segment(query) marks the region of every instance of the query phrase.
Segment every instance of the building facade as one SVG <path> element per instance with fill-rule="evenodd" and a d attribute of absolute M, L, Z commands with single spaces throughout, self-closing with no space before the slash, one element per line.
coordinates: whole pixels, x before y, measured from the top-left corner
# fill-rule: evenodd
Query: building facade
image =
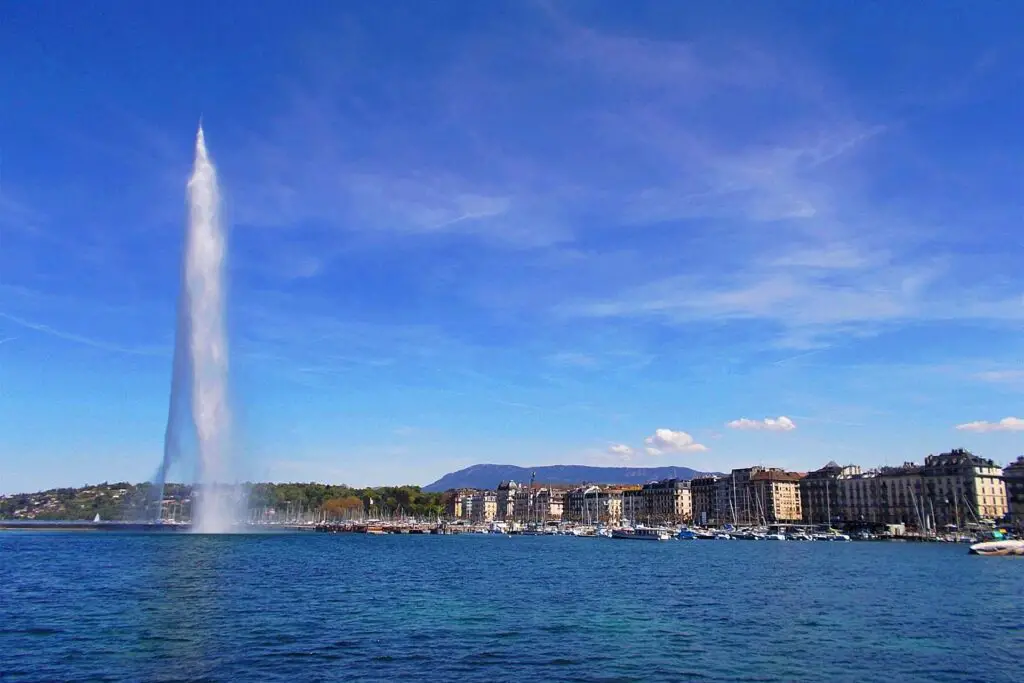
<path fill-rule="evenodd" d="M 642 503 L 642 515 L 639 519 L 655 524 L 668 524 L 689 523 L 693 517 L 692 499 L 690 481 L 675 478 L 644 484 L 639 492 Z"/>
<path fill-rule="evenodd" d="M 497 513 L 497 496 L 495 491 L 481 491 L 470 497 L 470 511 L 468 517 L 472 523 L 487 523 L 495 521 Z"/>
<path fill-rule="evenodd" d="M 622 520 L 624 490 L 619 488 L 592 486 L 574 488 L 565 495 L 565 512 L 564 517 L 567 521 L 584 524 L 614 524 Z"/>
<path fill-rule="evenodd" d="M 930 530 L 953 526 L 958 528 L 968 524 L 1001 519 L 1008 511 L 1007 491 L 1002 470 L 993 462 L 962 449 L 954 449 L 949 452 L 926 457 L 923 466 L 908 462 L 896 467 L 883 467 L 876 470 L 839 477 L 834 479 L 839 503 L 833 514 L 833 520 L 847 523 L 904 524 L 911 527 Z"/>
<path fill-rule="evenodd" d="M 926 517 L 930 517 L 936 528 L 952 524 L 959 527 L 965 519 L 975 518 L 980 521 L 999 521 L 1008 513 L 1007 493 L 1002 468 L 993 461 L 976 455 L 964 449 L 955 449 L 947 453 L 927 456 L 921 472 L 923 482 L 922 505 Z"/>
<path fill-rule="evenodd" d="M 713 475 L 694 478 L 690 483 L 692 507 L 692 518 L 694 523 L 703 526 L 713 526 L 721 523 L 720 516 L 721 507 L 719 500 L 720 477 Z"/>
<path fill-rule="evenodd" d="M 861 467 L 854 465 L 841 466 L 831 460 L 824 467 L 809 473 L 800 480 L 799 487 L 803 522 L 810 524 L 828 524 L 835 520 L 842 518 L 845 501 L 844 497 L 845 489 L 840 486 L 840 481 L 861 474 Z"/>
<path fill-rule="evenodd" d="M 513 521 L 515 518 L 515 508 L 517 495 L 522 487 L 515 481 L 508 480 L 501 482 L 495 492 L 496 504 L 496 512 L 495 519 L 499 521 Z"/>
<path fill-rule="evenodd" d="M 560 521 L 563 517 L 563 512 L 565 489 L 550 487 L 543 487 L 538 489 L 535 495 L 535 520 L 544 524 L 550 521 Z"/>
<path fill-rule="evenodd" d="M 1024 525 L 1024 455 L 1003 469 L 1003 478 L 1006 490 L 1009 514 L 1012 522 L 1019 527 Z"/>
<path fill-rule="evenodd" d="M 802 477 L 798 474 L 774 468 L 751 472 L 747 487 L 754 506 L 752 518 L 763 524 L 792 523 L 801 521 L 803 517 L 800 484 Z"/>

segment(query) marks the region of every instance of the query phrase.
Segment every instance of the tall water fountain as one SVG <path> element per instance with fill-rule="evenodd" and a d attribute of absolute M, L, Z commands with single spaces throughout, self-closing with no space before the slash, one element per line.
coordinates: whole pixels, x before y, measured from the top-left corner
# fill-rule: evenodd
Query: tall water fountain
<path fill-rule="evenodd" d="M 186 237 L 178 306 L 170 401 L 162 462 L 157 474 L 154 491 L 162 499 L 167 474 L 172 464 L 181 458 L 185 437 L 194 436 L 198 459 L 197 476 L 198 492 L 193 501 L 193 530 L 202 533 L 223 533 L 231 530 L 239 516 L 235 487 L 230 486 L 230 414 L 228 402 L 228 358 L 227 337 L 224 319 L 225 301 L 224 263 L 226 254 L 224 233 L 220 220 L 220 202 L 216 171 L 207 151 L 201 124 L 196 139 L 193 171 L 188 183 L 189 222 Z"/>

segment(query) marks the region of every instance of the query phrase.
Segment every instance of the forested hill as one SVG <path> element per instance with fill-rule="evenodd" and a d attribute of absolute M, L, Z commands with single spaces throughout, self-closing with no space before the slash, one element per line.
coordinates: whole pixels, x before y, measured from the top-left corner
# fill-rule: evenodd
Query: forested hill
<path fill-rule="evenodd" d="M 354 513 L 361 509 L 378 513 L 402 513 L 413 516 L 433 516 L 443 513 L 442 494 L 426 493 L 416 486 L 356 488 L 347 486 L 316 483 L 257 483 L 245 485 L 249 488 L 248 505 L 251 510 L 308 511 L 324 509 L 337 514 L 349 511 Z M 61 488 L 38 492 L 0 496 L 0 519 L 79 520 L 91 520 L 98 514 L 105 521 L 131 521 L 143 518 L 151 490 L 151 484 L 105 483 L 77 488 Z M 164 500 L 181 503 L 187 517 L 192 490 L 190 485 L 168 484 L 165 488 Z"/>

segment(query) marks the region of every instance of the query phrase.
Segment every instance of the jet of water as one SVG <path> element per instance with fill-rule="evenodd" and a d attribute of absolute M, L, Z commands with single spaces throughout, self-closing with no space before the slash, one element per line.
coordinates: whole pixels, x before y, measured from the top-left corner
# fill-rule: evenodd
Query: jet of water
<path fill-rule="evenodd" d="M 225 302 L 224 267 L 226 251 L 225 238 L 220 219 L 220 202 L 216 171 L 206 149 L 204 133 L 201 124 L 197 134 L 193 172 L 188 184 L 189 221 L 185 247 L 175 341 L 170 401 L 163 459 L 155 481 L 155 493 L 162 497 L 168 469 L 181 455 L 182 439 L 187 430 L 194 431 L 198 453 L 197 490 L 194 508 L 193 530 L 203 533 L 229 532 L 238 518 L 235 487 L 230 486 L 230 415 L 228 403 L 228 348 L 224 318 Z"/>

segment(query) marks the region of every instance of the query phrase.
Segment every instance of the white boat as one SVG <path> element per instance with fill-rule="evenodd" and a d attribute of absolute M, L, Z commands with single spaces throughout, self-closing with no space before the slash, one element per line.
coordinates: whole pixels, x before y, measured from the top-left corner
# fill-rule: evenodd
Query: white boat
<path fill-rule="evenodd" d="M 969 549 L 969 553 L 978 555 L 989 556 L 1012 556 L 1010 555 L 1024 556 L 1024 540 L 1005 540 L 987 541 L 971 545 Z"/>
<path fill-rule="evenodd" d="M 611 538 L 618 539 L 645 540 L 649 540 L 660 541 L 669 540 L 673 537 L 668 531 L 661 529 L 642 527 L 630 528 L 616 529 L 611 532 Z"/>

